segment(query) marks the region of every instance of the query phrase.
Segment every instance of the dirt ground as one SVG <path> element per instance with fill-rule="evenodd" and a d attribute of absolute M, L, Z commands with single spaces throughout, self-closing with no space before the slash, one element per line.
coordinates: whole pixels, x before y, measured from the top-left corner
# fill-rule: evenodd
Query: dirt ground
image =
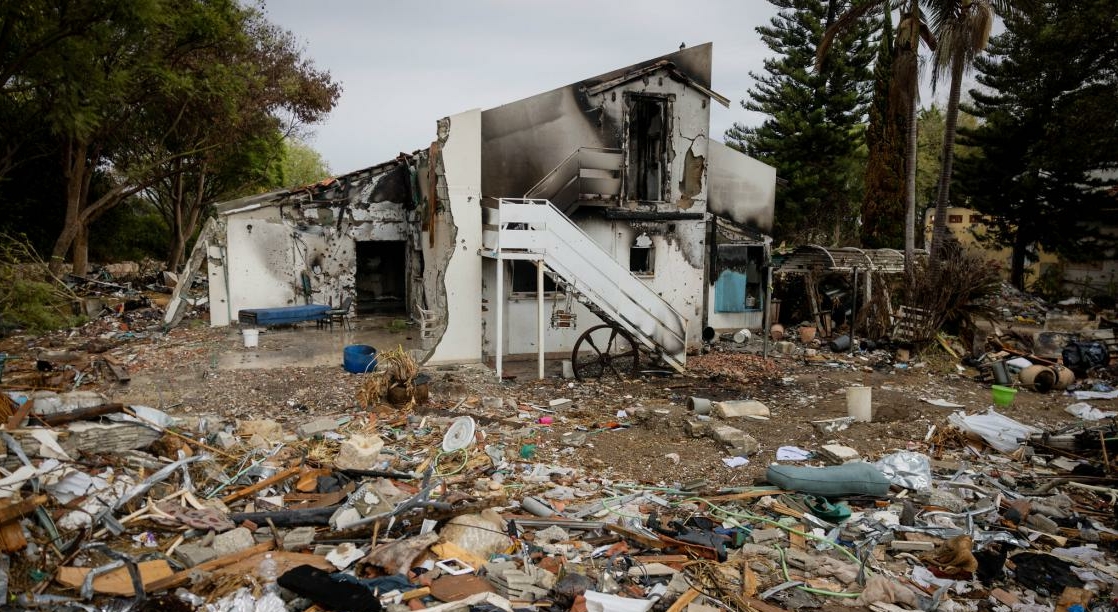
<path fill-rule="evenodd" d="M 943 428 L 952 409 L 933 406 L 922 399 L 941 399 L 963 405 L 969 413 L 992 406 L 989 386 L 972 380 L 973 370 L 962 372 L 945 355 L 901 369 L 879 362 L 883 354 L 827 356 L 822 362 L 811 364 L 787 356 L 768 359 L 729 350 L 692 358 L 687 375 L 649 376 L 630 381 L 580 382 L 554 377 L 535 381 L 533 363 L 509 364 L 516 377 L 498 384 L 492 370 L 480 365 L 424 368 L 432 376 L 430 402 L 416 408 L 415 415 L 436 418 L 474 415 L 488 440 L 516 448 L 535 442 L 535 461 L 576 468 L 600 478 L 674 487 L 703 480 L 716 487 L 748 486 L 761 477 L 780 446 L 797 446 L 811 451 L 831 442 L 852 446 L 870 460 L 891 449 L 933 450 L 927 441 L 930 428 Z M 154 406 L 174 414 L 220 420 L 272 418 L 290 429 L 317 416 L 358 414 L 357 395 L 363 376 L 348 374 L 338 365 L 227 368 L 230 356 L 245 352 L 236 333 L 189 325 L 163 335 L 120 342 L 108 352 L 127 363 L 133 380 L 126 384 L 104 382 L 97 388 L 116 402 Z M 745 467 L 729 468 L 721 461 L 728 456 L 719 443 L 707 437 L 692 438 L 684 428 L 688 396 L 717 400 L 750 399 L 762 401 L 772 411 L 769 421 L 728 420 L 760 442 L 760 450 Z M 1075 419 L 1062 410 L 1075 400 L 1061 393 L 1041 394 L 1021 390 L 1004 414 L 1048 430 Z M 873 387 L 874 423 L 857 423 L 843 431 L 821 436 L 810 421 L 846 416 L 845 388 L 859 384 Z M 538 418 L 552 414 L 538 409 L 557 397 L 571 399 L 571 404 L 554 412 L 552 425 L 539 425 Z M 586 444 L 575 447 L 564 446 L 562 433 L 586 431 Z M 287 347 L 302 345 L 314 330 L 299 330 L 285 341 Z M 283 351 L 278 333 L 268 350 Z M 68 344 L 46 338 L 35 340 L 38 345 Z M 387 408 L 379 417 L 390 419 L 401 416 Z M 496 409 L 482 398 L 501 398 L 500 407 Z M 1 350 L 21 349 L 9 340 Z M 558 374 L 558 362 L 547 367 Z"/>

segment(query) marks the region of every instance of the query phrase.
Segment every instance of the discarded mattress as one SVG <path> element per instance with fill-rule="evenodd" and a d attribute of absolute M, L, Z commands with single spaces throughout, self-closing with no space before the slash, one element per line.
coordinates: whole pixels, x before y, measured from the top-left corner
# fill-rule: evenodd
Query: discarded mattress
<path fill-rule="evenodd" d="M 243 309 L 238 311 L 238 319 L 241 324 L 255 325 L 262 326 L 291 324 L 306 321 L 325 320 L 328 316 L 329 306 L 323 305 L 311 304 L 271 308 Z"/>

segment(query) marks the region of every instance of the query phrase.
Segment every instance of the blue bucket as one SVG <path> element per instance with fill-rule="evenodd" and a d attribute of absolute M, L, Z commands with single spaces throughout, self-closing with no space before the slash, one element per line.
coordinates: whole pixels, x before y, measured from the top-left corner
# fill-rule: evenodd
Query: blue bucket
<path fill-rule="evenodd" d="M 346 371 L 352 373 L 361 373 L 370 372 L 375 369 L 377 362 L 376 356 L 378 351 L 373 347 L 368 345 L 349 345 L 344 348 L 343 355 L 343 365 Z"/>

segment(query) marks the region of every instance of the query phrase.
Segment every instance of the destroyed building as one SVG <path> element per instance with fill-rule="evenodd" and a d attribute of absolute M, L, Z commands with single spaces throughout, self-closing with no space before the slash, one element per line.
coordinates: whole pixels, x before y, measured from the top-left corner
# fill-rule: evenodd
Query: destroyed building
<path fill-rule="evenodd" d="M 699 344 L 703 328 L 734 329 L 762 326 L 775 187 L 775 169 L 710 138 L 710 105 L 730 102 L 711 88 L 712 45 L 704 43 L 491 109 L 466 111 L 437 121 L 437 138 L 427 148 L 313 185 L 220 203 L 214 227 L 205 234 L 211 325 L 222 326 L 237 321 L 240 310 L 305 304 L 354 305 L 357 312 L 393 314 L 422 321 L 427 363 L 469 362 L 508 355 L 570 352 L 581 333 L 603 321 L 620 328 L 675 367 L 682 367 L 687 349 Z"/>

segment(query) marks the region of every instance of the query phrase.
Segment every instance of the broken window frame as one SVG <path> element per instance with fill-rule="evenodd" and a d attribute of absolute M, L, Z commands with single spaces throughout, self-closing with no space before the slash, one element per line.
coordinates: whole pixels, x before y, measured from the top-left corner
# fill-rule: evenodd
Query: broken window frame
<path fill-rule="evenodd" d="M 624 104 L 623 113 L 624 137 L 623 141 L 624 161 L 621 192 L 625 201 L 660 203 L 669 201 L 671 194 L 671 167 L 673 159 L 672 141 L 671 137 L 674 129 L 674 94 L 647 92 L 624 92 Z M 661 173 L 659 183 L 659 199 L 640 197 L 638 178 L 632 148 L 632 122 L 635 107 L 639 102 L 653 102 L 660 106 L 663 120 L 662 136 L 663 140 L 661 156 Z"/>
<path fill-rule="evenodd" d="M 507 286 L 510 298 L 535 298 L 537 294 L 536 280 L 537 276 L 535 261 L 519 259 L 508 260 L 505 270 L 508 280 Z M 551 277 L 545 274 L 544 281 L 544 295 L 548 297 L 561 297 L 565 294 L 555 283 Z"/>
<path fill-rule="evenodd" d="M 650 278 L 655 276 L 655 244 L 651 237 L 648 233 L 642 232 L 635 237 L 629 249 L 629 270 L 632 275 L 639 277 L 646 277 Z M 643 252 L 644 265 L 641 269 L 634 266 L 635 261 L 634 252 Z M 647 246 L 637 246 L 643 236 L 648 242 Z"/>

